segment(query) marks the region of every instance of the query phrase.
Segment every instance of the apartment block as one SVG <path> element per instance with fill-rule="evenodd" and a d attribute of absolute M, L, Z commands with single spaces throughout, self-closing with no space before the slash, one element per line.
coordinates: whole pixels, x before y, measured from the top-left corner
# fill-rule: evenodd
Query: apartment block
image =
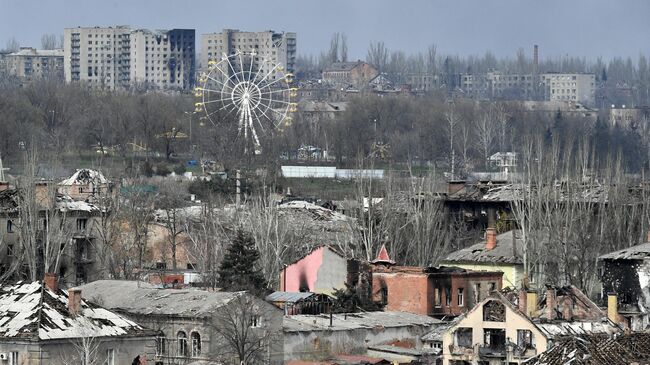
<path fill-rule="evenodd" d="M 130 79 L 132 84 L 143 85 L 148 88 L 159 89 L 189 89 L 194 85 L 195 69 L 195 31 L 191 29 L 174 29 L 166 31 L 151 31 L 142 29 L 131 32 L 131 48 Z"/>
<path fill-rule="evenodd" d="M 59 49 L 51 50 L 39 50 L 29 47 L 22 47 L 19 51 L 5 55 L 4 59 L 5 69 L 8 75 L 17 77 L 27 80 L 50 77 L 63 79 L 63 50 Z"/>
<path fill-rule="evenodd" d="M 233 29 L 225 29 L 220 33 L 203 34 L 201 42 L 201 51 L 200 67 L 204 69 L 207 68 L 209 61 L 218 61 L 222 59 L 223 55 L 229 56 L 234 54 L 238 51 L 246 53 L 256 53 L 254 60 L 246 60 L 253 62 L 253 69 L 264 73 L 263 67 L 269 64 L 280 65 L 289 72 L 294 72 L 296 56 L 296 33 L 290 32 L 276 32 L 271 30 L 260 32 L 245 32 Z M 237 69 L 237 65 L 233 65 Z"/>
<path fill-rule="evenodd" d="M 134 30 L 127 26 L 117 26 L 115 27 L 88 27 L 68 28 L 64 29 L 64 72 L 66 82 L 85 82 L 94 87 L 112 89 L 139 86 L 154 89 L 188 89 L 193 86 L 195 62 L 194 29 L 179 29 L 152 31 L 142 29 Z"/>
<path fill-rule="evenodd" d="M 564 101 L 577 102 L 585 105 L 592 106 L 595 104 L 595 74 L 567 73 L 546 73 L 539 76 L 544 90 L 545 100 L 550 101 Z"/>

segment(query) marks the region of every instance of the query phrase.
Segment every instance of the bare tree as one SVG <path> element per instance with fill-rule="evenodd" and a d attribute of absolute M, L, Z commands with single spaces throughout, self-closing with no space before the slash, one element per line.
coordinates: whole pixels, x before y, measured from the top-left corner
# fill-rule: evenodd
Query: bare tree
<path fill-rule="evenodd" d="M 52 50 L 57 48 L 58 44 L 58 39 L 57 35 L 53 34 L 43 34 L 41 37 L 41 48 L 45 50 Z"/>
<path fill-rule="evenodd" d="M 344 33 L 341 34 L 340 45 L 340 51 L 339 51 L 341 62 L 347 62 L 348 60 L 348 52 L 347 35 Z"/>
<path fill-rule="evenodd" d="M 274 350 L 275 344 L 282 333 L 278 330 L 281 325 L 272 321 L 280 316 L 273 315 L 277 309 L 264 302 L 255 299 L 251 295 L 241 292 L 227 304 L 218 309 L 213 316 L 210 326 L 218 336 L 214 341 L 220 345 L 214 346 L 214 353 L 207 355 L 212 359 L 243 364 L 269 363 L 268 355 L 278 350 Z"/>
<path fill-rule="evenodd" d="M 5 47 L 5 51 L 12 52 L 16 52 L 20 49 L 20 45 L 18 41 L 17 41 L 15 37 L 10 37 L 12 38 L 8 39 Z"/>
<path fill-rule="evenodd" d="M 371 42 L 369 46 L 368 53 L 366 59 L 367 62 L 371 64 L 377 68 L 379 72 L 385 71 L 386 66 L 388 62 L 388 50 L 385 46 L 384 42 L 380 41 L 378 42 Z"/>
<path fill-rule="evenodd" d="M 476 119 L 476 132 L 478 139 L 478 144 L 482 152 L 483 162 L 487 170 L 488 158 L 493 147 L 493 142 L 495 135 L 495 130 L 493 122 L 491 119 L 489 114 L 484 114 Z"/>

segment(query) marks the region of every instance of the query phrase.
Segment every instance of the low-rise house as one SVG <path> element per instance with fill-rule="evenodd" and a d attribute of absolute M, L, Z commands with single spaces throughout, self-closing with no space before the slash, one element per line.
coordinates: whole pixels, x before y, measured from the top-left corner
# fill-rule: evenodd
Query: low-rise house
<path fill-rule="evenodd" d="M 113 365 L 122 364 L 145 364 L 147 358 L 153 358 L 156 333 L 116 313 L 81 299 L 82 294 L 79 289 L 69 289 L 67 293 L 57 288 L 56 278 L 52 275 L 47 275 L 45 282 L 20 283 L 0 288 L 0 359 L 0 363 L 14 365 L 50 365 L 81 363 L 92 363 Z"/>
<path fill-rule="evenodd" d="M 576 287 L 548 287 L 544 297 L 538 302 L 536 293 L 519 292 L 516 305 L 499 292 L 494 292 L 451 325 L 442 336 L 443 365 L 456 364 L 484 363 L 491 364 L 518 364 L 549 349 L 554 341 L 562 337 L 586 334 L 599 334 L 609 336 L 622 333 L 622 329 L 608 318 L 602 310 Z"/>
<path fill-rule="evenodd" d="M 373 261 L 372 276 L 372 292 L 373 300 L 383 306 L 386 311 L 402 311 L 438 317 L 457 316 L 467 311 L 493 291 L 501 289 L 503 272 L 497 271 L 475 271 L 452 267 L 427 268 L 404 266 L 393 266 L 394 262 L 389 258 L 386 248 L 382 247 L 377 258 Z"/>
<path fill-rule="evenodd" d="M 86 169 L 78 169 L 73 175 L 59 183 L 58 188 L 59 193 L 69 196 L 75 200 L 91 201 L 101 196 L 104 196 L 110 192 L 112 188 L 110 181 L 98 170 Z"/>
<path fill-rule="evenodd" d="M 523 243 L 518 231 L 514 230 L 503 233 L 497 235 L 493 228 L 488 228 L 486 232 L 486 239 L 478 243 L 457 251 L 453 252 L 441 261 L 441 265 L 455 266 L 464 269 L 478 271 L 496 271 L 503 272 L 503 288 L 508 287 L 513 288 L 518 287 L 524 278 L 523 253 Z"/>
<path fill-rule="evenodd" d="M 357 260 L 346 258 L 334 248 L 329 246 L 322 246 L 317 248 L 307 255 L 291 264 L 284 267 L 280 273 L 280 291 L 291 292 L 311 292 L 327 294 L 331 294 L 338 289 L 345 289 L 346 285 L 355 286 L 358 281 L 360 272 L 366 266 Z"/>
<path fill-rule="evenodd" d="M 336 62 L 325 69 L 322 73 L 322 80 L 330 84 L 351 85 L 358 88 L 363 87 L 368 84 L 369 81 L 376 77 L 379 73 L 375 67 L 365 62 L 359 60 L 355 62 Z"/>
<path fill-rule="evenodd" d="M 244 292 L 217 292 L 194 289 L 159 289 L 146 283 L 133 281 L 100 280 L 81 287 L 84 298 L 100 303 L 104 306 L 160 332 L 159 336 L 156 340 L 156 353 L 152 362 L 159 365 L 176 364 L 188 364 L 195 361 L 235 363 L 241 362 L 250 363 L 281 364 L 283 360 L 282 351 L 282 311 L 271 304 Z M 233 346 L 246 348 L 241 359 Z"/>
<path fill-rule="evenodd" d="M 316 359 L 326 359 L 337 354 L 365 354 L 371 346 L 392 345 L 405 348 L 422 349 L 421 337 L 442 321 L 426 316 L 403 312 L 364 312 L 362 313 L 347 313 L 328 315 L 298 315 L 285 317 L 283 323 L 285 360 Z"/>
<path fill-rule="evenodd" d="M 618 312 L 624 319 L 624 325 L 634 331 L 646 330 L 650 324 L 650 277 L 650 241 L 641 244 L 602 255 L 598 258 L 598 272 L 602 287 L 602 296 L 604 300 L 610 294 L 616 294 L 618 303 Z"/>

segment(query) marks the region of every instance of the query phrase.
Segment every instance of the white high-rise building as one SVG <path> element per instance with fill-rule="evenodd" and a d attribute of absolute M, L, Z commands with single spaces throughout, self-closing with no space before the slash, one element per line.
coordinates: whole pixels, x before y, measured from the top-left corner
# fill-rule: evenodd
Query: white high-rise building
<path fill-rule="evenodd" d="M 220 33 L 202 34 L 200 66 L 203 70 L 208 66 L 208 62 L 212 60 L 217 61 L 221 60 L 223 55 L 229 56 L 234 54 L 238 51 L 257 54 L 254 61 L 259 62 L 264 59 L 269 63 L 278 64 L 289 72 L 293 72 L 295 67 L 296 51 L 296 33 L 290 32 L 275 32 L 271 30 L 260 32 L 247 32 L 231 29 L 225 29 Z M 254 63 L 253 67 L 258 68 L 260 64 Z"/>
<path fill-rule="evenodd" d="M 88 27 L 68 28 L 64 29 L 64 73 L 66 82 L 84 81 L 94 87 L 111 89 L 132 87 L 137 85 L 157 89 L 189 89 L 194 85 L 195 51 L 195 31 L 191 29 L 179 29 L 156 31 L 134 30 L 127 26 L 115 27 Z"/>

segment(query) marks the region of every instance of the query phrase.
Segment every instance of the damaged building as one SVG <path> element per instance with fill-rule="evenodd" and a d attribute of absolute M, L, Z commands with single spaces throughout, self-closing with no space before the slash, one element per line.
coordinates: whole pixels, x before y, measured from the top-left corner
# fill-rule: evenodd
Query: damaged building
<path fill-rule="evenodd" d="M 454 267 L 447 267 L 429 268 L 406 266 L 396 266 L 388 255 L 385 246 L 382 246 L 377 258 L 372 261 L 372 292 L 373 300 L 389 311 L 402 311 L 433 316 L 440 318 L 457 316 L 467 311 L 493 291 L 501 289 L 503 272 L 497 271 L 475 271 Z"/>
<path fill-rule="evenodd" d="M 634 331 L 646 330 L 649 324 L 650 304 L 650 242 L 642 244 L 605 254 L 598 257 L 598 272 L 602 287 L 601 294 L 604 301 L 611 293 L 616 295 L 619 313 L 624 319 L 626 326 Z"/>
<path fill-rule="evenodd" d="M 18 261 L 23 250 L 28 249 L 23 244 L 27 237 L 34 237 L 38 255 L 37 260 L 43 261 L 46 242 L 58 245 L 60 256 L 56 273 L 63 285 L 72 286 L 102 278 L 105 273 L 100 255 L 102 251 L 100 236 L 101 222 L 103 216 L 110 213 L 95 204 L 76 200 L 67 195 L 56 193 L 54 187 L 47 182 L 37 182 L 33 191 L 28 192 L 23 189 L 8 189 L 0 192 L 0 272 L 7 273 L 12 277 L 19 279 L 25 276 L 24 268 Z M 42 276 L 45 272 L 38 272 L 36 276 Z M 30 207 L 37 207 L 36 212 Z"/>
<path fill-rule="evenodd" d="M 594 334 L 609 336 L 623 333 L 622 329 L 614 321 L 583 293 L 573 286 L 563 287 L 549 287 L 539 299 L 536 292 L 521 291 L 516 295 L 509 298 L 499 292 L 495 292 L 478 304 L 470 311 L 457 319 L 442 335 L 423 337 L 431 341 L 437 338 L 442 338 L 442 356 L 444 365 L 475 364 L 520 364 L 552 347 L 553 342 L 567 336 Z"/>
<path fill-rule="evenodd" d="M 160 289 L 145 282 L 110 280 L 100 280 L 85 285 L 81 287 L 84 298 L 98 303 L 158 332 L 155 345 L 155 355 L 150 357 L 152 364 L 159 365 L 178 364 L 182 365 L 196 362 L 211 362 L 240 363 L 234 356 L 232 344 L 257 349 L 249 355 L 261 363 L 276 365 L 282 364 L 282 311 L 271 304 L 244 292 L 218 292 L 193 289 Z"/>
<path fill-rule="evenodd" d="M 0 288 L 0 360 L 3 364 L 18 365 L 51 365 L 81 363 L 98 363 L 110 365 L 125 364 L 145 364 L 147 358 L 153 358 L 156 333 L 120 315 L 82 299 L 82 292 L 78 289 L 70 289 L 66 292 L 59 289 L 54 275 L 48 275 L 43 282 L 20 283 Z"/>

